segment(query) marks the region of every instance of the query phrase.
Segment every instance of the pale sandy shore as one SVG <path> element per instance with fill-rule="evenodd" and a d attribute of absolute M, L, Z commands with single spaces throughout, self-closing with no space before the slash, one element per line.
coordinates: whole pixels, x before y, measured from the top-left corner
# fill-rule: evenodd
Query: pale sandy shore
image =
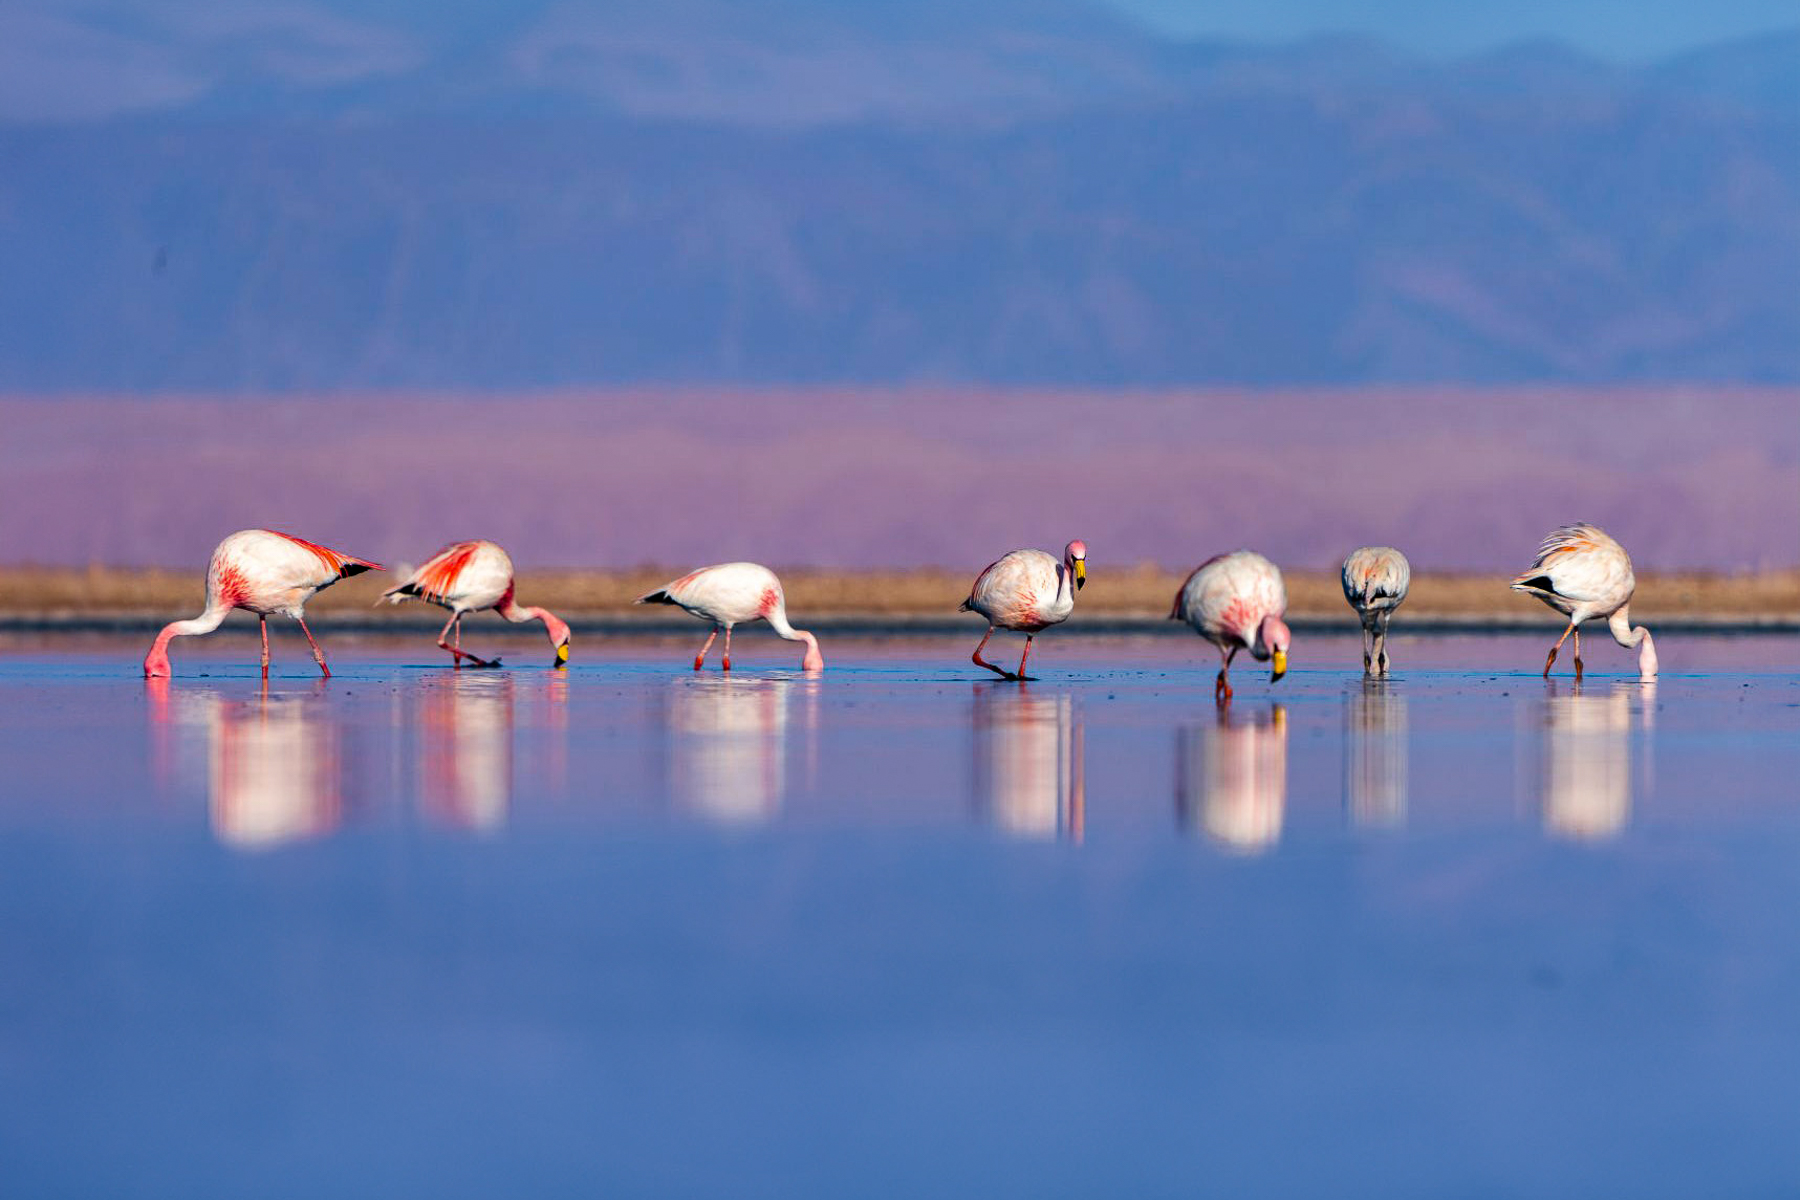
<path fill-rule="evenodd" d="M 198 611 L 203 605 L 203 580 L 193 571 L 0 567 L 0 629 L 137 629 Z M 971 627 L 979 619 L 956 610 L 970 583 L 969 573 L 940 570 L 850 572 L 783 569 L 790 611 L 799 622 L 830 628 L 895 628 L 914 632 Z M 1632 611 L 1636 619 L 1675 628 L 1800 630 L 1800 570 L 1742 575 L 1691 573 L 1641 576 Z M 692 619 L 669 609 L 636 607 L 631 600 L 681 573 L 671 569 L 642 568 L 614 573 L 567 570 L 522 574 L 517 592 L 523 602 L 549 607 L 582 628 L 687 628 Z M 1418 631 L 1537 628 L 1558 620 L 1545 606 L 1507 589 L 1505 577 L 1478 575 L 1419 575 L 1397 621 Z M 1146 565 L 1122 570 L 1096 570 L 1082 594 L 1071 626 L 1095 631 L 1173 628 L 1166 618 L 1183 575 Z M 441 610 L 416 604 L 377 604 L 386 576 L 353 578 L 318 595 L 307 610 L 321 627 L 410 629 L 442 622 Z M 1287 575 L 1292 622 L 1315 629 L 1355 624 L 1334 573 L 1291 571 Z"/>

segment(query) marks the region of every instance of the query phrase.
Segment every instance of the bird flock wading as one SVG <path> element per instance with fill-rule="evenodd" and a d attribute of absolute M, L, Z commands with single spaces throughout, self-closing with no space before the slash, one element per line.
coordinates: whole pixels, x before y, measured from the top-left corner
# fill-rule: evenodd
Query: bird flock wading
<path fill-rule="evenodd" d="M 206 575 L 206 607 L 199 617 L 171 622 L 160 631 L 143 663 L 146 678 L 170 675 L 169 645 L 175 637 L 213 632 L 233 608 L 254 612 L 261 622 L 263 673 L 270 667 L 267 617 L 282 614 L 296 619 L 324 676 L 331 671 L 303 616 L 306 600 L 341 579 L 384 566 L 271 529 L 250 529 L 231 534 L 215 548 Z M 1618 542 L 1594 525 L 1581 523 L 1559 527 L 1545 538 L 1531 567 L 1511 581 L 1511 588 L 1535 596 L 1568 617 L 1568 625 L 1549 652 L 1543 672 L 1547 678 L 1565 641 L 1573 637 L 1575 678 L 1583 673 L 1579 626 L 1604 617 L 1617 644 L 1637 651 L 1639 675 L 1651 680 L 1659 667 L 1650 631 L 1630 623 L 1629 606 L 1636 585 L 1630 558 Z M 1247 549 L 1208 558 L 1189 574 L 1175 596 L 1169 618 L 1185 622 L 1220 651 L 1214 694 L 1221 705 L 1231 700 L 1230 667 L 1239 650 L 1272 664 L 1271 684 L 1286 675 L 1292 637 L 1286 621 L 1287 597 L 1281 571 L 1267 557 Z M 1039 549 L 1014 549 L 979 572 L 959 610 L 978 613 L 988 624 L 971 657 L 974 664 L 1007 681 L 1024 681 L 1035 634 L 1069 619 L 1087 578 L 1087 546 L 1072 539 L 1059 558 Z M 560 669 L 569 659 L 570 627 L 546 609 L 518 604 L 512 559 L 492 541 L 472 540 L 448 544 L 381 598 L 395 604 L 415 598 L 451 613 L 435 644 L 450 655 L 452 666 L 499 667 L 499 658 L 484 658 L 461 647 L 461 622 L 467 614 L 491 609 L 511 623 L 542 622 Z M 780 638 L 805 644 L 801 670 L 819 672 L 825 664 L 816 636 L 789 623 L 783 586 L 773 571 L 756 563 L 734 562 L 699 569 L 637 598 L 636 603 L 675 605 L 713 626 L 692 664 L 700 671 L 715 639 L 723 631 L 722 670 L 731 671 L 731 632 L 738 625 L 763 619 Z M 1368 546 L 1351 551 L 1340 568 L 1343 593 L 1362 623 L 1364 675 L 1384 678 L 1392 668 L 1386 642 L 1390 619 L 1408 596 L 1412 570 L 1405 555 L 1390 546 Z M 998 629 L 1026 634 L 1016 671 L 989 661 L 981 654 Z"/>

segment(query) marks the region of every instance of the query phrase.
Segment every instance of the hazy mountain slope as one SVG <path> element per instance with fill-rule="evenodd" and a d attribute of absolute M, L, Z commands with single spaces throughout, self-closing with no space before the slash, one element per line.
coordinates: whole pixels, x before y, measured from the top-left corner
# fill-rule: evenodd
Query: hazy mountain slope
<path fill-rule="evenodd" d="M 1343 38 L 1264 48 L 1160 43 L 1103 15 L 1018 3 L 853 9 L 789 0 L 735 9 L 719 0 L 589 5 L 449 6 L 437 23 L 392 0 L 370 6 L 249 4 L 226 21 L 213 8 L 100 4 L 113 20 L 72 33 L 29 6 L 0 17 L 89 67 L 97 43 L 118 79 L 161 100 L 113 106 L 99 88 L 82 119 L 0 112 L 0 389 L 318 388 L 402 385 L 504 387 L 636 380 L 1085 382 L 1800 379 L 1800 111 L 1782 101 L 1800 74 L 1800 39 L 1772 35 L 1629 70 L 1535 43 L 1457 63 L 1425 63 Z M 608 55 L 629 34 L 644 52 L 626 72 Z"/>

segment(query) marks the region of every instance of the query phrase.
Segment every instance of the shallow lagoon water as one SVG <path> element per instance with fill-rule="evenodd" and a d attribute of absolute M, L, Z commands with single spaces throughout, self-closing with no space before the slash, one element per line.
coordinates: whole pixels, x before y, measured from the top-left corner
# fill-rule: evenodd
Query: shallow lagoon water
<path fill-rule="evenodd" d="M 1308 638 L 1287 680 L 1240 668 L 1229 712 L 1214 709 L 1209 658 L 1187 638 L 1041 638 L 1029 685 L 975 678 L 960 640 L 827 641 L 824 676 L 800 676 L 790 646 L 745 635 L 730 678 L 690 671 L 691 641 L 578 639 L 573 670 L 549 672 L 542 640 L 505 640 L 508 670 L 453 673 L 420 641 L 326 640 L 337 675 L 322 682 L 287 638 L 265 692 L 242 633 L 177 647 L 174 681 L 134 679 L 140 645 L 74 638 L 0 647 L 0 1073 L 0 1169 L 10 1195 L 1420 1195 L 1783 1195 L 1800 1185 L 1800 638 L 1668 638 L 1657 683 L 1638 683 L 1622 650 L 1597 644 L 1584 683 L 1537 676 L 1546 638 L 1395 639 L 1396 677 L 1365 685 L 1354 638 Z"/>

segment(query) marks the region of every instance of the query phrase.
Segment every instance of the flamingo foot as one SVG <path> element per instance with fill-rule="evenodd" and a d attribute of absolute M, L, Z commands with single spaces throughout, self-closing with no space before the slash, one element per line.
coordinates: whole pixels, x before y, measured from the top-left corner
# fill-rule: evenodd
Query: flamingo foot
<path fill-rule="evenodd" d="M 722 670 L 728 673 L 731 669 L 731 659 L 727 656 L 722 659 Z"/>
<path fill-rule="evenodd" d="M 1548 678 L 1558 655 L 1557 648 L 1553 647 L 1549 653 L 1543 673 L 1544 678 Z"/>
<path fill-rule="evenodd" d="M 1574 667 L 1574 677 L 1577 682 L 1582 681 L 1584 666 L 1583 661 L 1578 655 L 1573 659 Z"/>
<path fill-rule="evenodd" d="M 1228 681 L 1227 672 L 1222 668 L 1216 679 L 1215 688 L 1215 700 L 1221 705 L 1227 704 L 1231 700 L 1233 693 Z"/>

